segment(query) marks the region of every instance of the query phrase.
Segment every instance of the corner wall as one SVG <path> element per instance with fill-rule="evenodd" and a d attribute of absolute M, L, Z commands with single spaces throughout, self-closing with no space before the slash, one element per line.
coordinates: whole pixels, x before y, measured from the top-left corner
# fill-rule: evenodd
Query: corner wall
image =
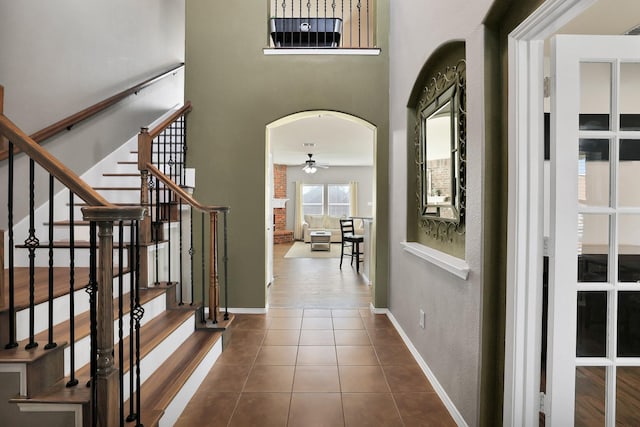
<path fill-rule="evenodd" d="M 483 425 L 481 413 L 483 362 L 483 329 L 492 322 L 484 323 L 484 307 L 485 289 L 490 287 L 485 278 L 485 266 L 491 261 L 485 258 L 485 240 L 493 237 L 485 235 L 485 120 L 485 86 L 484 63 L 485 34 L 481 22 L 492 4 L 491 0 L 472 2 L 456 0 L 432 2 L 394 2 L 391 10 L 390 66 L 390 188 L 394 189 L 390 196 L 390 310 L 435 376 L 466 425 Z M 433 52 L 442 44 L 453 40 L 464 40 L 466 45 L 467 77 L 467 183 L 467 209 L 465 259 L 470 269 L 469 278 L 465 281 L 434 265 L 403 250 L 401 243 L 407 239 L 407 191 L 408 181 L 407 152 L 414 130 L 408 126 L 407 107 L 413 86 L 423 66 Z M 426 313 L 426 326 L 423 330 L 418 325 L 420 308 Z M 487 398 L 501 401 L 501 396 L 487 396 Z"/>
<path fill-rule="evenodd" d="M 377 169 L 377 250 L 375 304 L 380 307 L 387 307 L 388 109 L 388 0 L 376 2 L 378 45 L 383 52 L 378 56 L 307 55 L 267 56 L 262 52 L 267 45 L 267 1 L 222 1 L 190 0 L 187 4 L 187 55 L 186 95 L 193 103 L 194 109 L 189 118 L 189 166 L 196 168 L 199 184 L 195 196 L 204 203 L 230 206 L 229 223 L 229 307 L 251 308 L 264 307 L 266 302 L 265 285 L 265 127 L 276 120 L 301 111 L 318 110 L 339 111 L 359 117 L 376 126 L 378 131 L 377 150 L 375 158 Z"/>

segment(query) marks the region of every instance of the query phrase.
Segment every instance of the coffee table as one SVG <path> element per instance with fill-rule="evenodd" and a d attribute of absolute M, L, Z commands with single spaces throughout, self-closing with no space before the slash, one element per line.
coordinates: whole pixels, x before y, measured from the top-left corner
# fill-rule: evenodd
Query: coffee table
<path fill-rule="evenodd" d="M 330 251 L 330 244 L 331 232 L 327 231 L 312 231 L 310 234 L 310 241 L 311 251 L 318 251 L 322 250 L 326 251 Z"/>

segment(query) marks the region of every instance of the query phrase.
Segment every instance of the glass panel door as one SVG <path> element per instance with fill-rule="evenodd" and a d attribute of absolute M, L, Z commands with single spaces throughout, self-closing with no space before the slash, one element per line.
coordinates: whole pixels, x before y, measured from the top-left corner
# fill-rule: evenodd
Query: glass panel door
<path fill-rule="evenodd" d="M 557 36 L 552 43 L 554 47 L 552 71 L 555 80 L 552 91 L 551 124 L 551 237 L 553 244 L 550 260 L 550 328 L 548 393 L 550 403 L 546 418 L 552 426 L 591 426 L 640 425 L 640 320 L 640 125 L 640 39 L 632 36 Z"/>

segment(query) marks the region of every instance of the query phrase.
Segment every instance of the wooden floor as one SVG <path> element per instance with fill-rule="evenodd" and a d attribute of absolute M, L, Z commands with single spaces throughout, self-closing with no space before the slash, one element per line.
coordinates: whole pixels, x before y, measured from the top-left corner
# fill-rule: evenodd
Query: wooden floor
<path fill-rule="evenodd" d="M 268 289 L 268 299 L 269 307 L 286 308 L 356 308 L 369 307 L 371 300 L 371 287 L 366 282 L 363 275 L 356 272 L 355 266 L 349 265 L 349 259 L 345 256 L 342 269 L 339 268 L 340 258 L 283 258 L 292 244 L 275 244 L 274 249 L 274 280 Z"/>
<path fill-rule="evenodd" d="M 384 426 L 455 426 L 455 423 L 387 316 L 382 314 L 373 314 L 370 309 L 371 288 L 346 260 L 341 271 L 338 259 L 283 258 L 290 244 L 275 245 L 274 273 L 276 278 L 269 288 L 269 310 L 267 314 L 238 314 L 231 328 L 231 340 L 177 422 L 175 426 L 276 426 L 280 427 L 341 426 L 367 427 Z"/>

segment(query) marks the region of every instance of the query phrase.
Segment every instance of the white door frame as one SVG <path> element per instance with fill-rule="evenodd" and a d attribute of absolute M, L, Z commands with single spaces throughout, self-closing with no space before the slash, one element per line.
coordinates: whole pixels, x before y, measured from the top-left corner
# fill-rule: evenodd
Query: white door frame
<path fill-rule="evenodd" d="M 542 299 L 542 277 L 544 200 L 543 181 L 543 88 L 544 84 L 543 59 L 544 40 L 598 0 L 548 0 L 508 35 L 509 82 L 508 131 L 509 144 L 508 171 L 508 230 L 505 351 L 504 400 L 503 426 L 539 426 L 540 397 L 539 389 L 540 377 Z"/>

